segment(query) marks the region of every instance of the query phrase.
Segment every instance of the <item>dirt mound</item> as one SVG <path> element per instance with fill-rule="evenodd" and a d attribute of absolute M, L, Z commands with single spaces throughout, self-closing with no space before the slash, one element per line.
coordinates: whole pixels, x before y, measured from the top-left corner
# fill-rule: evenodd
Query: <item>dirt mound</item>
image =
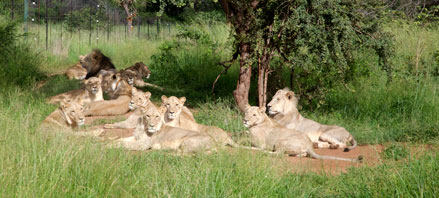
<path fill-rule="evenodd" d="M 296 172 L 300 172 L 304 171 L 306 172 L 310 171 L 318 173 L 324 173 L 333 175 L 345 172 L 351 167 L 368 166 L 375 166 L 381 163 L 381 158 L 380 154 L 383 150 L 385 146 L 379 145 L 367 145 L 363 146 L 359 146 L 349 152 L 343 152 L 343 149 L 315 149 L 316 153 L 323 155 L 333 156 L 357 159 L 359 155 L 363 156 L 363 163 L 355 163 L 343 161 L 335 160 L 324 160 L 308 158 L 302 157 L 303 158 L 295 157 L 288 157 L 287 161 L 291 167 L 292 171 Z"/>

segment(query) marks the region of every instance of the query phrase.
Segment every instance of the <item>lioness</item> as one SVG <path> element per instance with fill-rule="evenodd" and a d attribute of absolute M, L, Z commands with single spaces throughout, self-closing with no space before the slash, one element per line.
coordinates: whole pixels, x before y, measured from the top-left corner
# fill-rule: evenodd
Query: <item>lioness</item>
<path fill-rule="evenodd" d="M 85 117 L 83 111 L 83 105 L 81 100 L 77 101 L 73 101 L 69 99 L 65 99 L 60 102 L 59 107 L 47 117 L 43 121 L 40 127 L 41 130 L 56 129 L 61 129 L 66 132 L 72 132 L 76 135 L 84 135 L 99 136 L 104 130 L 100 129 L 89 131 L 77 131 L 73 132 L 72 130 L 77 128 L 85 123 Z"/>
<path fill-rule="evenodd" d="M 87 116 L 102 116 L 121 115 L 127 113 L 129 110 L 129 104 L 131 100 L 131 92 L 132 88 L 126 81 L 122 80 L 119 73 L 115 74 L 110 74 L 103 78 L 109 81 L 104 81 L 102 88 L 106 91 L 112 100 L 105 100 L 93 102 L 87 104 L 85 114 Z"/>
<path fill-rule="evenodd" d="M 153 106 L 152 108 L 145 109 L 144 115 L 139 118 L 134 134 L 134 136 L 117 140 L 116 144 L 132 150 L 143 150 L 152 149 L 156 150 L 165 149 L 174 150 L 185 153 L 190 153 L 210 149 L 213 145 L 213 141 L 211 137 L 198 132 L 169 126 L 163 122 L 163 116 L 157 107 Z"/>
<path fill-rule="evenodd" d="M 148 84 L 143 81 L 143 77 L 148 78 L 149 78 L 151 73 L 148 67 L 142 62 L 138 62 L 134 65 L 127 68 L 120 72 L 128 72 L 128 70 L 130 74 L 128 75 L 131 75 L 132 81 L 129 81 L 127 82 L 131 84 L 129 85 L 134 85 L 138 87 L 142 87 L 147 85 Z"/>
<path fill-rule="evenodd" d="M 98 77 L 92 77 L 88 79 L 83 80 L 84 87 L 80 89 L 74 90 L 51 97 L 48 99 L 48 103 L 52 104 L 56 104 L 60 102 L 61 100 L 66 99 L 78 100 L 80 99 L 85 103 L 89 103 L 95 101 L 102 101 L 103 99 L 103 92 L 101 87 L 102 77 L 100 76 Z"/>
<path fill-rule="evenodd" d="M 252 107 L 248 106 L 245 111 L 244 125 L 249 128 L 251 141 L 254 146 L 274 152 L 285 153 L 289 155 L 302 157 L 303 156 L 309 156 L 316 159 L 327 159 L 349 161 L 354 162 L 358 162 L 362 159 L 360 157 L 359 160 L 355 159 L 342 158 L 333 156 L 321 156 L 314 152 L 313 148 L 313 144 L 309 137 L 303 133 L 297 131 L 293 129 L 289 129 L 282 125 L 271 119 L 265 114 L 266 108 Z"/>
<path fill-rule="evenodd" d="M 170 126 L 177 127 L 189 130 L 199 131 L 200 132 L 208 135 L 214 139 L 218 143 L 223 145 L 227 145 L 235 147 L 238 147 L 236 143 L 231 139 L 225 131 L 220 128 L 213 126 L 208 126 L 196 123 L 196 122 L 192 114 L 188 108 L 184 106 L 186 99 L 185 97 L 178 98 L 174 96 L 169 97 L 169 98 L 163 95 L 161 99 L 162 99 L 162 103 L 161 110 L 164 115 L 164 123 Z"/>
<path fill-rule="evenodd" d="M 99 73 L 103 75 L 109 72 L 115 72 L 116 68 L 115 67 L 111 61 L 111 59 L 105 56 L 100 50 L 96 49 L 91 52 L 91 53 L 87 55 L 80 61 L 82 66 L 87 70 L 87 74 L 85 78 L 87 79 L 94 76 L 97 76 Z"/>
<path fill-rule="evenodd" d="M 297 130 L 298 131 L 307 134 L 316 147 L 321 148 L 333 148 L 331 149 L 344 148 L 345 153 L 353 149 L 358 145 L 354 138 L 345 128 L 334 125 L 324 125 L 303 117 L 298 111 L 297 106 L 298 101 L 293 92 L 286 89 L 282 90 L 279 90 L 268 104 L 268 112 L 274 120 L 275 120 L 280 124 L 288 128 Z M 348 147 L 346 146 L 349 141 L 352 146 Z"/>
<path fill-rule="evenodd" d="M 135 128 L 136 125 L 139 117 L 142 115 L 141 109 L 138 107 L 143 107 L 145 108 L 150 107 L 148 106 L 153 104 L 150 101 L 151 92 L 147 92 L 143 93 L 142 91 L 138 91 L 137 89 L 133 87 L 132 90 L 132 95 L 131 100 L 129 104 L 129 109 L 135 112 L 129 116 L 125 121 L 118 122 L 113 124 L 106 124 L 105 123 L 104 128 Z"/>
<path fill-rule="evenodd" d="M 87 71 L 86 69 L 82 67 L 81 61 L 83 60 L 85 56 L 81 56 L 83 55 L 79 56 L 80 61 L 66 70 L 65 74 L 68 78 L 70 80 L 74 79 L 81 80 L 85 79 L 86 75 L 87 75 Z"/>

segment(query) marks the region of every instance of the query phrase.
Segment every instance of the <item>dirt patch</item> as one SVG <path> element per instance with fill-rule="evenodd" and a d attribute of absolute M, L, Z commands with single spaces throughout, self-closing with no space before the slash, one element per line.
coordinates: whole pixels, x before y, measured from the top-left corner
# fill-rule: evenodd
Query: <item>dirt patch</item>
<path fill-rule="evenodd" d="M 349 152 L 343 152 L 343 149 L 315 149 L 316 153 L 323 155 L 333 156 L 356 159 L 359 155 L 363 156 L 363 163 L 356 163 L 344 161 L 334 160 L 324 160 L 308 158 L 302 157 L 303 158 L 295 157 L 287 157 L 287 161 L 291 168 L 293 172 L 307 172 L 309 171 L 319 173 L 324 173 L 328 174 L 333 175 L 346 172 L 351 167 L 370 166 L 374 166 L 378 165 L 382 163 L 381 155 L 380 154 L 383 150 L 385 146 L 379 145 L 366 145 L 364 146 L 359 146 L 353 150 Z"/>

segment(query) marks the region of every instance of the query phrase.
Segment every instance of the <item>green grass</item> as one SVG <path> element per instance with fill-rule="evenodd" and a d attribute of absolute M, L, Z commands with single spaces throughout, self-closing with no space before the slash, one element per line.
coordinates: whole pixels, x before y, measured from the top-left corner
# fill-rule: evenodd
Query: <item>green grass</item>
<path fill-rule="evenodd" d="M 201 153 L 193 155 L 180 156 L 166 151 L 136 152 L 105 148 L 105 143 L 90 139 L 51 134 L 37 129 L 42 120 L 57 107 L 45 103 L 47 97 L 79 87 L 78 81 L 69 81 L 63 76 L 50 77 L 43 88 L 23 87 L 12 84 L 2 87 L 0 96 L 0 197 L 217 197 L 433 197 L 438 195 L 439 156 L 435 150 L 427 151 L 425 155 L 413 156 L 396 141 L 410 142 L 409 146 L 424 143 L 437 144 L 439 103 L 437 99 L 438 85 L 433 75 L 420 75 L 416 78 L 400 72 L 395 73 L 394 82 L 389 85 L 385 84 L 386 77 L 368 53 L 364 52 L 358 64 L 368 64 L 373 72 L 368 76 L 331 91 L 324 107 L 315 111 L 302 111 L 308 117 L 325 123 L 345 126 L 356 138 L 360 144 L 392 142 L 390 147 L 384 152 L 383 164 L 373 167 L 352 168 L 346 173 L 334 176 L 306 172 L 293 173 L 285 158 L 237 149 L 220 150 L 209 154 Z M 242 125 L 242 115 L 235 107 L 231 92 L 236 84 L 237 74 L 236 65 L 218 81 L 215 97 L 210 92 L 211 84 L 222 67 L 216 63 L 230 58 L 230 44 L 227 38 L 227 25 L 209 27 L 199 27 L 217 41 L 216 52 L 208 46 L 184 39 L 177 41 L 183 45 L 166 52 L 162 48 L 176 43 L 170 38 L 161 40 L 133 39 L 117 42 L 101 42 L 97 45 L 90 46 L 73 38 L 65 54 L 37 49 L 43 58 L 36 62 L 39 70 L 48 73 L 60 71 L 77 61 L 77 55 L 88 53 L 93 47 L 98 47 L 113 60 L 119 69 L 140 61 L 150 64 L 153 74 L 149 81 L 165 87 L 166 91 L 152 90 L 152 101 L 159 102 L 161 94 L 186 96 L 197 121 L 204 124 L 218 126 L 232 133 L 234 140 L 242 144 L 248 143 L 248 138 Z M 436 35 L 434 30 L 413 29 L 390 24 L 391 31 L 403 33 L 397 37 L 397 54 L 412 54 L 412 46 L 405 46 L 403 39 L 413 39 L 410 35 L 417 31 L 430 35 Z M 425 37 L 427 43 L 435 43 L 433 36 Z M 396 63 L 402 60 L 400 55 L 391 60 Z M 405 63 L 400 62 L 396 68 L 404 68 Z M 429 45 L 427 51 L 432 52 L 436 48 Z M 17 51 L 27 57 L 29 51 Z M 430 57 L 432 53 L 426 53 L 425 58 Z"/>

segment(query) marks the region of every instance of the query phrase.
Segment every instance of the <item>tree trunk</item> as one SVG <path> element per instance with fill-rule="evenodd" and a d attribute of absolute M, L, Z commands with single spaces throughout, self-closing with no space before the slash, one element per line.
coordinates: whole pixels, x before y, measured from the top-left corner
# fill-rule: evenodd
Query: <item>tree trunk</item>
<path fill-rule="evenodd" d="M 233 93 L 235 101 L 237 104 L 238 108 L 242 111 L 244 111 L 248 103 L 248 96 L 250 88 L 251 74 L 251 65 L 248 65 L 247 60 L 249 56 L 249 50 L 250 46 L 247 44 L 242 44 L 241 42 L 240 47 L 240 72 L 236 90 L 235 89 Z"/>
<path fill-rule="evenodd" d="M 269 71 L 269 67 L 270 59 L 269 55 L 264 55 L 258 59 L 258 97 L 259 107 L 264 107 L 266 106 L 267 98 L 267 84 Z"/>
<path fill-rule="evenodd" d="M 124 7 L 127 17 L 126 16 L 128 28 L 128 34 L 130 35 L 131 32 L 133 27 L 132 23 L 133 21 L 133 16 L 132 11 L 131 13 L 128 7 L 128 3 L 125 1 L 123 1 L 121 2 L 123 7 Z"/>

